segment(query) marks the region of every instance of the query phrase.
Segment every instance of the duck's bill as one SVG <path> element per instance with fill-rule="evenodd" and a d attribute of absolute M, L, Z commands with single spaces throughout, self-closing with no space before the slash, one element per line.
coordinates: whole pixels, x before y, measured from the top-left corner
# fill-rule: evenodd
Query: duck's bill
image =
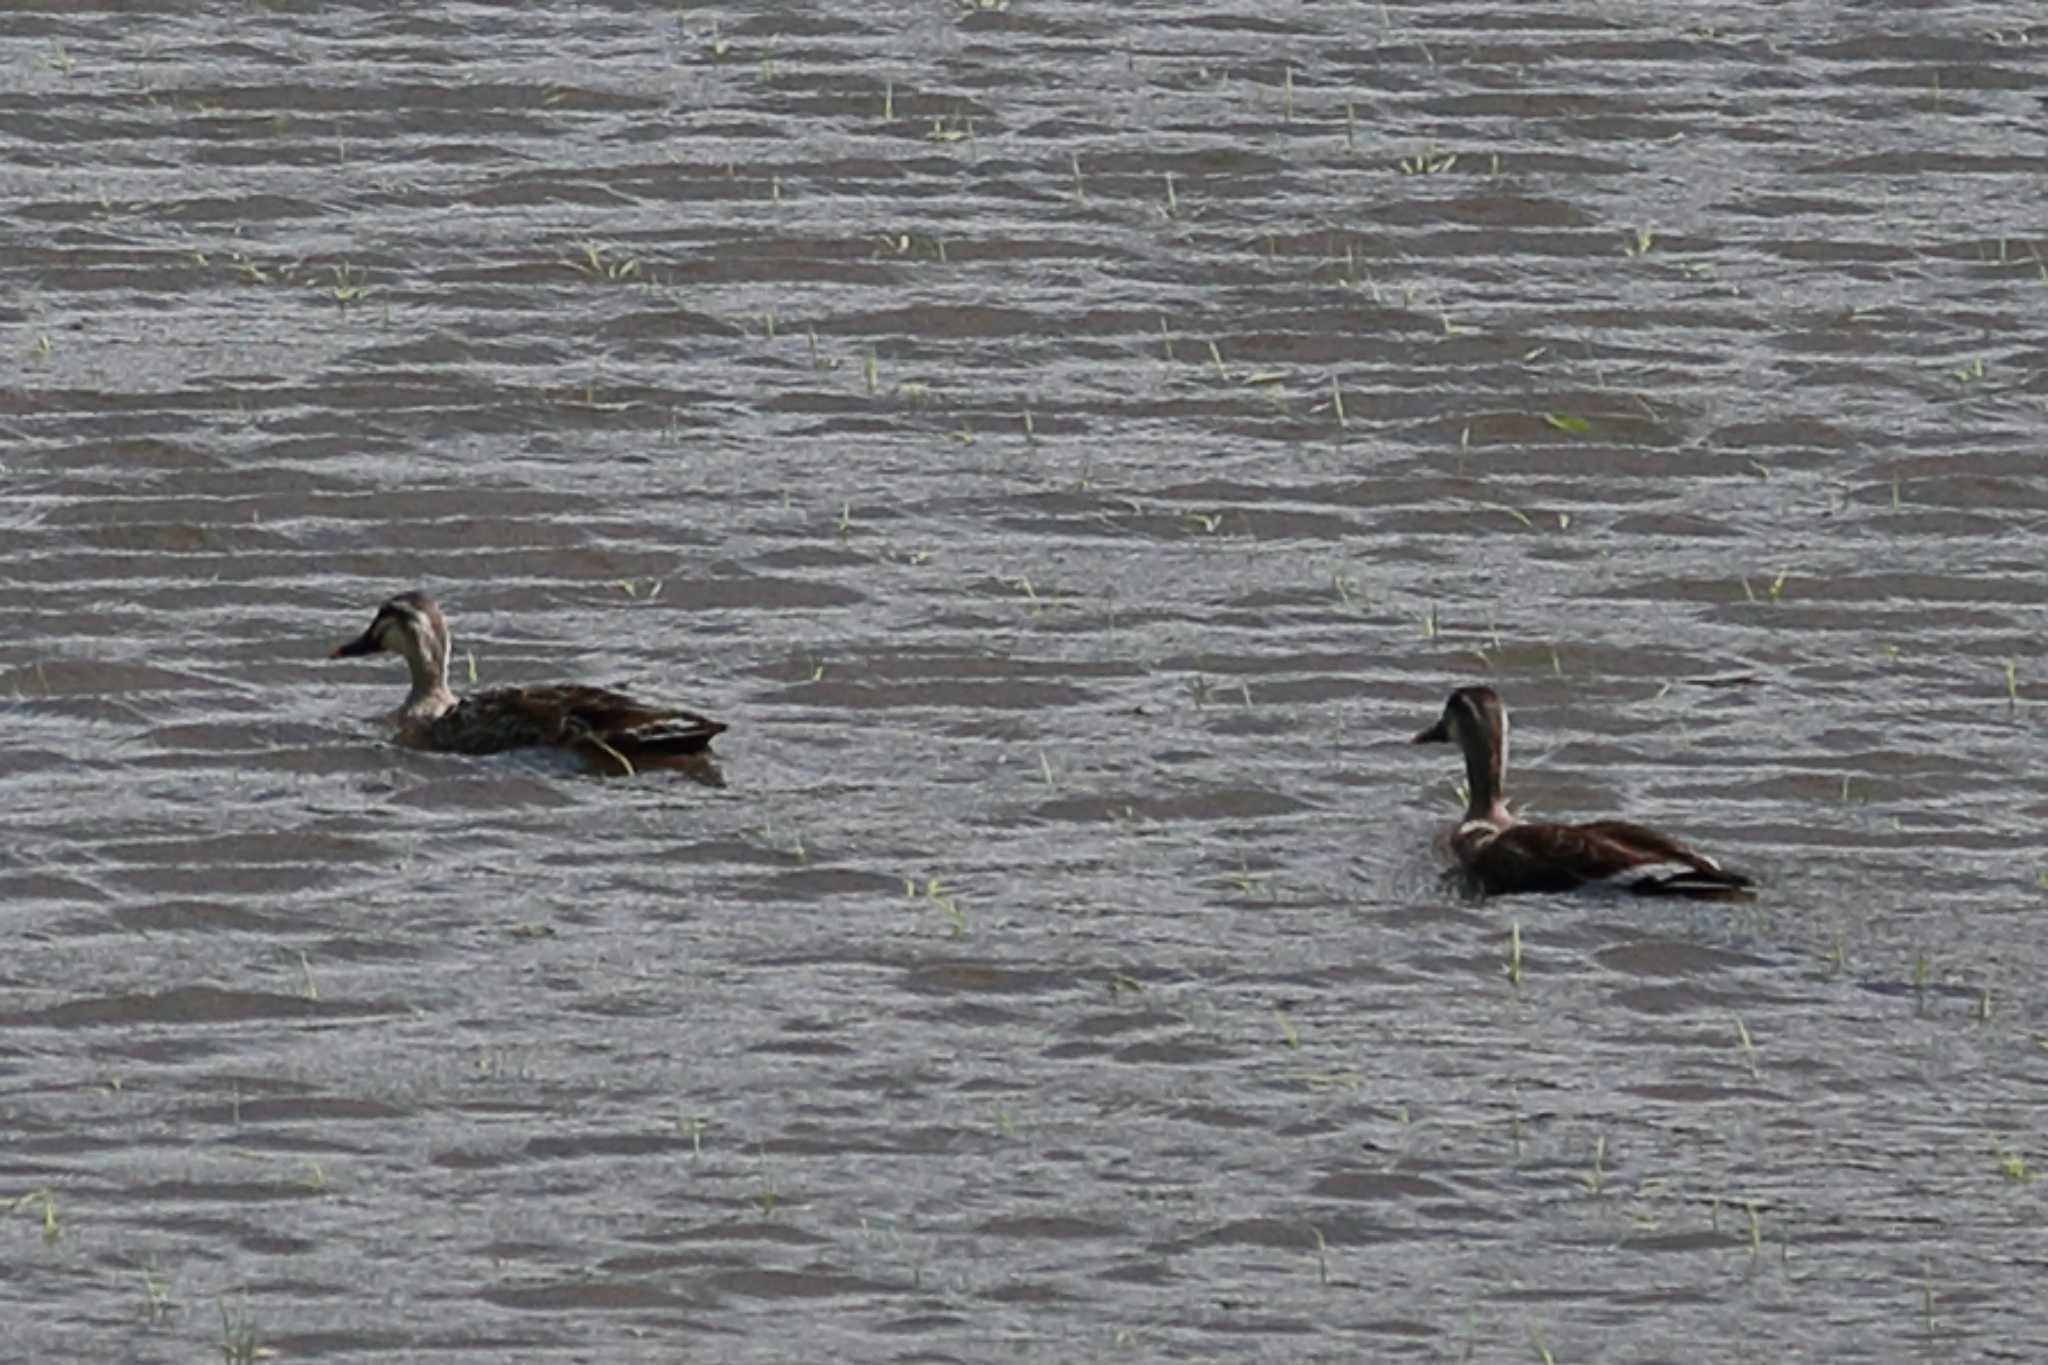
<path fill-rule="evenodd" d="M 364 656 L 380 651 L 380 646 L 374 637 L 366 631 L 364 635 L 337 647 L 333 651 L 331 657 L 338 658 Z"/>
<path fill-rule="evenodd" d="M 1411 742 L 1417 744 L 1449 742 L 1450 737 L 1447 725 L 1443 719 L 1439 719 L 1435 724 L 1415 735 Z"/>

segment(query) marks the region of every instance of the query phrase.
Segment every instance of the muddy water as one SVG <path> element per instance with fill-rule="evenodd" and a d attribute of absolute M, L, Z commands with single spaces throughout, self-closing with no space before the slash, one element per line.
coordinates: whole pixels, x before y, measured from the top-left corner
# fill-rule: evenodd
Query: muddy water
<path fill-rule="evenodd" d="M 23 1359 L 1203 1359 L 2027 1359 L 2048 1351 L 2040 1209 L 2044 759 L 2046 28 L 2000 6 L 1148 6 L 904 6 L 15 9 L 0 36 L 0 709 L 0 899 L 11 949 L 0 966 L 0 1318 Z M 326 660 L 388 593 L 420 585 L 448 606 L 462 683 L 587 679 L 663 695 L 729 720 L 726 791 L 392 750 L 375 721 L 401 691 L 395 663 Z M 1458 900 L 1437 883 L 1429 839 L 1455 806 L 1453 763 L 1405 744 L 1456 683 L 1487 679 L 1516 707 L 1516 792 L 1547 815 L 1626 812 L 1683 830 L 1769 884 L 1755 907 Z"/>

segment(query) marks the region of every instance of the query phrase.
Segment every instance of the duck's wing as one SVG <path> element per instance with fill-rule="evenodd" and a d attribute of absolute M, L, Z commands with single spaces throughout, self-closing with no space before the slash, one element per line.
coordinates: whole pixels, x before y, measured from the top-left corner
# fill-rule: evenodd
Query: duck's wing
<path fill-rule="evenodd" d="M 1723 869 L 1717 861 L 1658 831 L 1626 821 L 1601 821 L 1584 824 L 1527 823 L 1510 826 L 1491 839 L 1473 860 L 1473 869 L 1490 892 L 1571 890 L 1582 886 L 1603 885 L 1637 894 L 1706 897 L 1740 896 L 1754 885 L 1749 877 Z"/>
<path fill-rule="evenodd" d="M 590 743 L 608 746 L 629 758 L 672 756 L 702 752 L 727 725 L 686 709 L 652 705 L 613 690 L 585 685 L 564 684 L 509 690 L 510 704 L 549 734 L 548 742 L 567 745 Z"/>
<path fill-rule="evenodd" d="M 1697 896 L 1716 896 L 1750 891 L 1756 883 L 1749 876 L 1726 869 L 1715 859 L 1666 834 L 1626 821 L 1602 821 L 1576 827 L 1617 862 L 1626 859 L 1629 865 L 1617 872 L 1637 894 Z"/>

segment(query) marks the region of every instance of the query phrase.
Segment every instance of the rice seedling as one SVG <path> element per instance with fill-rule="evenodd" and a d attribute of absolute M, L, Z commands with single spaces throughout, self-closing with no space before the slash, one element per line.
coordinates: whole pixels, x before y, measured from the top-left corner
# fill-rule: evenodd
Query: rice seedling
<path fill-rule="evenodd" d="M 1292 124 L 1294 112 L 1294 84 L 1291 66 L 1283 71 L 1282 105 L 1283 123 Z"/>
<path fill-rule="evenodd" d="M 1422 628 L 1422 638 L 1426 640 L 1435 640 L 1440 636 L 1440 630 L 1437 610 L 1432 604 L 1427 610 L 1423 619 Z"/>
<path fill-rule="evenodd" d="M 1506 973 L 1511 984 L 1518 987 L 1521 983 L 1523 975 L 1523 959 L 1522 942 L 1518 921 L 1511 921 L 1509 953 L 1506 966 Z"/>
<path fill-rule="evenodd" d="M 365 273 L 343 264 L 331 268 L 333 282 L 328 292 L 344 310 L 350 305 L 359 301 L 362 297 Z"/>
<path fill-rule="evenodd" d="M 1299 1050 L 1301 1045 L 1299 1030 L 1284 1010 L 1275 1007 L 1273 1011 L 1277 1023 L 1279 1027 L 1284 1045 L 1293 1050 Z"/>
<path fill-rule="evenodd" d="M 2033 1177 L 2023 1156 L 2018 1152 L 2000 1148 L 1995 1150 L 2000 1174 L 2006 1181 L 2014 1183 L 2024 1183 L 2030 1181 Z"/>
<path fill-rule="evenodd" d="M 1331 383 L 1332 404 L 1340 430 L 1348 428 L 1348 421 L 1346 415 L 1340 382 L 1336 376 L 1332 374 Z"/>
<path fill-rule="evenodd" d="M 875 350 L 870 348 L 864 359 L 864 380 L 867 393 L 870 397 L 877 396 L 879 389 L 878 359 Z"/>
<path fill-rule="evenodd" d="M 1348 100 L 1345 105 L 1345 146 L 1347 153 L 1356 153 L 1356 142 L 1355 138 L 1356 122 L 1355 105 Z"/>
<path fill-rule="evenodd" d="M 1049 788 L 1054 788 L 1056 785 L 1053 773 L 1051 769 L 1048 757 L 1044 749 L 1040 748 L 1038 752 L 1041 774 L 1045 785 Z"/>
<path fill-rule="evenodd" d="M 1037 443 L 1034 418 L 1031 410 L 1025 409 L 1021 415 L 1023 427 L 1027 444 L 1033 445 Z"/>
<path fill-rule="evenodd" d="M 321 998 L 311 970 L 309 958 L 303 950 L 299 950 L 298 957 L 301 970 L 301 981 L 300 992 L 302 997 L 311 1001 L 317 1001 Z"/>
<path fill-rule="evenodd" d="M 1654 234 L 1649 228 L 1638 228 L 1633 231 L 1625 242 L 1623 248 L 1624 253 L 1632 258 L 1638 258 L 1648 253 L 1654 244 Z"/>
<path fill-rule="evenodd" d="M 1400 174 L 1412 176 L 1438 174 L 1452 170 L 1458 159 L 1456 154 L 1438 154 L 1432 150 L 1427 150 L 1422 153 L 1401 159 L 1397 164 Z"/>
<path fill-rule="evenodd" d="M 246 1301 L 239 1315 L 230 1311 L 226 1297 L 218 1300 L 222 1326 L 221 1351 L 224 1365 L 255 1365 L 256 1361 L 270 1357 L 275 1353 L 260 1344 L 254 1324 L 248 1313 Z"/>
<path fill-rule="evenodd" d="M 1169 219 L 1177 218 L 1179 214 L 1179 203 L 1176 190 L 1175 177 L 1172 172 L 1166 172 L 1164 177 L 1165 181 L 1166 199 L 1165 216 Z"/>
<path fill-rule="evenodd" d="M 678 1127 L 689 1136 L 694 1157 L 702 1157 L 702 1137 L 709 1121 L 703 1116 L 692 1116 L 678 1120 Z"/>
<path fill-rule="evenodd" d="M 1753 1079 L 1760 1079 L 1759 1053 L 1747 1028 L 1743 1021 L 1738 1017 L 1734 1019 L 1738 1043 L 1743 1059 Z"/>
<path fill-rule="evenodd" d="M 1208 343 L 1208 348 L 1213 365 L 1220 382 L 1228 384 L 1229 380 L 1229 375 L 1225 367 L 1220 354 L 1220 349 L 1216 341 L 1212 339 Z"/>
<path fill-rule="evenodd" d="M 621 777 L 633 777 L 636 773 L 636 767 L 625 755 L 595 733 L 587 733 L 583 737 L 588 743 L 614 761 L 618 766 Z"/>
<path fill-rule="evenodd" d="M 893 81 L 886 81 L 882 118 L 886 121 L 893 121 L 894 117 L 893 88 Z"/>
<path fill-rule="evenodd" d="M 1070 168 L 1075 201 L 1079 205 L 1085 205 L 1087 201 L 1083 178 L 1078 156 L 1078 152 L 1070 152 Z"/>
<path fill-rule="evenodd" d="M 1170 363 L 1175 362 L 1175 357 L 1171 337 L 1166 320 L 1162 315 L 1159 320 L 1159 328 L 1161 336 L 1165 360 Z"/>
<path fill-rule="evenodd" d="M 1551 1350 L 1547 1347 L 1539 1330 L 1533 1327 L 1529 1331 L 1529 1341 L 1536 1354 L 1536 1358 L 1544 1365 L 1555 1365 L 1555 1360 Z"/>
<path fill-rule="evenodd" d="M 1754 1200 L 1748 1200 L 1746 1204 L 1749 1234 L 1751 1259 L 1753 1263 L 1760 1255 L 1761 1249 L 1761 1224 L 1760 1213 Z"/>
<path fill-rule="evenodd" d="M 1329 1286 L 1330 1280 L 1326 1238 L 1319 1228 L 1310 1225 L 1309 1230 L 1315 1242 L 1318 1264 L 1319 1284 L 1325 1287 Z"/>
<path fill-rule="evenodd" d="M 1988 1023 L 1992 1015 L 1991 989 L 1987 986 L 1980 989 L 1976 1011 L 1976 1018 L 1981 1023 Z"/>
<path fill-rule="evenodd" d="M 1891 481 L 1891 510 L 1897 512 L 1901 510 L 1901 482 L 1899 476 L 1895 475 Z"/>
<path fill-rule="evenodd" d="M 35 1190 L 16 1199 L 11 1207 L 15 1213 L 27 1208 L 39 1209 L 43 1240 L 47 1243 L 55 1243 L 61 1237 L 61 1229 L 54 1197 L 50 1190 L 43 1188 Z"/>
<path fill-rule="evenodd" d="M 2009 713 L 2015 713 L 2019 699 L 2017 687 L 2017 658 L 2009 658 L 2004 664 L 2004 679 Z"/>
<path fill-rule="evenodd" d="M 1605 1139 L 1604 1135 L 1597 1136 L 1592 1166 L 1587 1175 L 1582 1178 L 1582 1182 L 1590 1194 L 1597 1195 L 1601 1194 L 1604 1186 L 1604 1169 Z"/>
<path fill-rule="evenodd" d="M 145 1295 L 145 1319 L 152 1323 L 159 1323 L 166 1320 L 175 1306 L 170 1296 L 167 1283 L 156 1274 L 154 1266 L 147 1266 L 142 1269 L 143 1286 Z"/>
<path fill-rule="evenodd" d="M 1983 380 L 1987 372 L 1982 357 L 1977 357 L 1967 364 L 1953 372 L 1951 377 L 1959 383 L 1968 384 Z"/>
<path fill-rule="evenodd" d="M 947 919 L 952 937 L 962 937 L 966 933 L 967 925 L 964 911 L 957 897 L 945 889 L 939 878 L 927 878 L 921 888 L 913 878 L 906 878 L 906 891 L 914 899 L 925 901 L 942 912 Z"/>
<path fill-rule="evenodd" d="M 581 259 L 569 258 L 562 263 L 590 279 L 620 282 L 632 279 L 640 273 L 640 261 L 632 258 L 622 258 L 609 254 L 606 247 L 594 240 L 582 243 L 583 255 Z"/>
<path fill-rule="evenodd" d="M 1572 415 L 1550 412 L 1546 412 L 1540 415 L 1545 423 L 1555 429 L 1573 434 L 1585 434 L 1589 429 L 1590 423 L 1584 418 Z"/>

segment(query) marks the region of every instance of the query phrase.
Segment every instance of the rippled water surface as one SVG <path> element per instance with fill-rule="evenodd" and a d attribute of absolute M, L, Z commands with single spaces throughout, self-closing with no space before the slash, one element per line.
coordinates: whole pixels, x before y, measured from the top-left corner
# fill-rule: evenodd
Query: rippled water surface
<path fill-rule="evenodd" d="M 674 1360 L 2028 1360 L 2047 1355 L 2044 930 L 2048 567 L 2048 26 L 2026 5 L 920 4 L 10 7 L 0 28 L 0 896 L 0 1317 L 23 1360 Z M 578 678 L 666 697 L 726 719 L 727 789 L 393 749 L 378 719 L 403 687 L 393 660 L 329 661 L 384 596 L 419 585 L 444 601 L 462 685 Z M 1516 793 L 1544 815 L 1625 813 L 1682 831 L 1767 883 L 1752 906 L 1456 898 L 1438 882 L 1430 837 L 1455 811 L 1455 757 L 1406 744 L 1456 684 L 1484 679 L 1516 707 Z"/>

